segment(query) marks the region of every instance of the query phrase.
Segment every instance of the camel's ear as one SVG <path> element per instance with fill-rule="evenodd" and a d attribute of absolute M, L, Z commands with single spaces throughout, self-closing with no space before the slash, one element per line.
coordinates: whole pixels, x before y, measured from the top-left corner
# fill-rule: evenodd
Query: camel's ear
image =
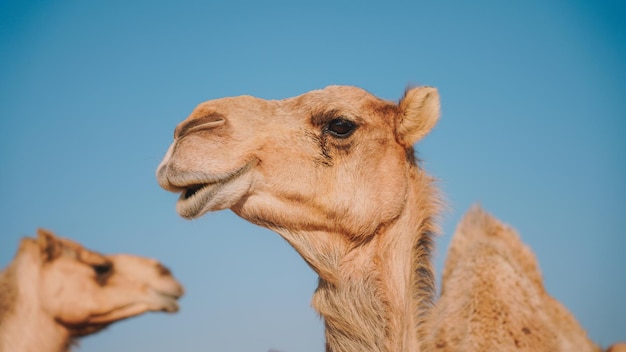
<path fill-rule="evenodd" d="M 439 95 L 436 89 L 431 87 L 417 87 L 415 88 L 407 89 L 404 96 L 399 103 L 401 114 L 397 123 L 397 134 L 399 142 L 408 147 L 409 147 L 424 137 L 435 125 L 438 120 L 440 113 Z"/>
<path fill-rule="evenodd" d="M 55 235 L 50 231 L 43 229 L 39 228 L 37 231 L 37 242 L 39 246 L 41 255 L 44 261 L 51 261 L 55 259 L 61 255 L 63 250 L 63 246 L 57 239 Z"/>

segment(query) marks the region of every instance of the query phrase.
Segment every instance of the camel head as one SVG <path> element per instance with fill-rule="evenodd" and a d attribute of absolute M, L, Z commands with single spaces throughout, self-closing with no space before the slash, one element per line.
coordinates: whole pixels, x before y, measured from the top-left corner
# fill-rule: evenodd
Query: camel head
<path fill-rule="evenodd" d="M 174 130 L 174 140 L 157 171 L 158 183 L 166 190 L 180 193 L 176 208 L 180 215 L 191 220 L 207 212 L 229 208 L 244 219 L 277 232 L 293 247 L 319 276 L 320 280 L 311 304 L 325 320 L 327 351 L 373 351 L 412 350 L 419 344 L 414 329 L 424 317 L 434 290 L 434 281 L 429 258 L 430 242 L 435 229 L 433 215 L 438 209 L 438 198 L 430 177 L 419 169 L 412 146 L 433 128 L 439 118 L 439 98 L 435 88 L 420 87 L 407 90 L 398 103 L 382 100 L 359 88 L 346 86 L 332 86 L 283 100 L 265 100 L 249 96 L 223 98 L 202 103 Z"/>
<path fill-rule="evenodd" d="M 68 329 L 74 338 L 95 332 L 114 322 L 150 311 L 176 312 L 178 308 L 177 299 L 183 295 L 183 287 L 173 277 L 168 269 L 155 260 L 129 255 L 104 255 L 91 251 L 72 241 L 57 237 L 48 230 L 39 229 L 37 239 L 23 238 L 18 256 L 29 257 L 28 262 L 36 265 L 39 273 L 38 282 L 27 285 L 38 293 L 37 299 L 43 311 L 55 321 Z"/>
<path fill-rule="evenodd" d="M 172 143 L 157 171 L 158 183 L 166 190 L 180 193 L 176 208 L 180 215 L 189 219 L 196 218 L 207 212 L 230 208 L 244 219 L 280 232 L 320 231 L 339 234 L 352 240 L 374 233 L 378 226 L 398 217 L 406 198 L 409 174 L 416 166 L 412 145 L 426 135 L 434 126 L 439 116 L 439 99 L 436 89 L 428 87 L 409 88 L 399 103 L 382 100 L 359 88 L 347 86 L 331 86 L 292 98 L 281 100 L 265 100 L 249 96 L 230 97 L 204 102 L 197 106 L 190 116 L 176 127 Z"/>

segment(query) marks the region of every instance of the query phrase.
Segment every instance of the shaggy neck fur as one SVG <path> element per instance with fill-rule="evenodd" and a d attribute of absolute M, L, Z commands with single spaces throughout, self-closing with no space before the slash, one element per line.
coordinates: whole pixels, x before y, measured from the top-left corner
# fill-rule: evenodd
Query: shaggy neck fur
<path fill-rule="evenodd" d="M 37 283 L 39 282 L 40 270 L 35 258 L 26 253 L 20 251 L 10 266 L 0 274 L 0 352 L 64 352 L 69 350 L 72 341 L 66 329 L 59 325 L 40 308 Z"/>
<path fill-rule="evenodd" d="M 326 351 L 338 352 L 359 351 L 420 351 L 421 325 L 432 304 L 435 290 L 433 271 L 430 258 L 434 235 L 437 231 L 435 219 L 440 207 L 437 192 L 432 184 L 433 180 L 414 166 L 410 166 L 409 188 L 404 209 L 400 216 L 390 223 L 381 225 L 364 243 L 350 243 L 340 234 L 279 231 L 319 275 L 319 283 L 311 304 L 325 320 Z M 306 239 L 315 236 L 326 241 L 315 241 L 315 247 Z"/>

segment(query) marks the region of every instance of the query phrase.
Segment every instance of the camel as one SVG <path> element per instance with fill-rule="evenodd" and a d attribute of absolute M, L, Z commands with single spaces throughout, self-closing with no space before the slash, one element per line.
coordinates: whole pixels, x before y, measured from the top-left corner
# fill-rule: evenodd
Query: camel
<path fill-rule="evenodd" d="M 450 244 L 443 273 L 441 294 L 427 322 L 428 340 L 434 351 L 596 351 L 601 348 L 589 339 L 585 331 L 566 308 L 546 292 L 537 261 L 531 249 L 522 243 L 516 231 L 485 212 L 480 206 L 473 206 L 459 224 Z M 619 350 L 615 344 L 613 350 Z"/>
<path fill-rule="evenodd" d="M 277 232 L 293 247 L 320 277 L 311 304 L 324 319 L 327 351 L 418 351 L 423 333 L 421 326 L 431 306 L 435 290 L 433 269 L 430 258 L 434 234 L 438 231 L 436 220 L 441 204 L 434 180 L 418 166 L 412 146 L 433 128 L 439 116 L 439 99 L 437 90 L 430 87 L 418 87 L 407 90 L 398 104 L 383 100 L 359 88 L 344 86 L 332 86 L 289 99 L 269 101 L 249 96 L 219 99 L 202 103 L 175 129 L 174 140 L 157 171 L 158 183 L 166 190 L 181 193 L 176 209 L 183 218 L 194 219 L 205 213 L 229 208 L 244 219 Z"/>
<path fill-rule="evenodd" d="M 157 181 L 164 190 L 181 193 L 176 205 L 177 212 L 184 218 L 195 219 L 210 211 L 230 209 L 242 218 L 276 232 L 290 244 L 320 277 L 311 304 L 324 320 L 327 352 L 436 351 L 445 342 L 450 350 L 457 342 L 444 340 L 451 335 L 434 334 L 432 330 L 446 332 L 446 316 L 437 320 L 431 317 L 436 291 L 431 255 L 434 238 L 438 231 L 437 218 L 443 206 L 435 180 L 422 169 L 414 155 L 413 145 L 425 137 L 436 124 L 440 113 L 438 91 L 431 87 L 408 88 L 398 103 L 382 100 L 362 89 L 348 86 L 332 86 L 283 100 L 264 100 L 250 96 L 228 97 L 200 103 L 174 131 L 174 139 L 156 172 Z M 568 313 L 554 301 L 550 312 L 564 315 L 563 327 L 573 326 L 566 339 L 579 332 L 569 320 Z M 456 320 L 474 311 L 450 311 L 437 307 L 436 311 Z M 538 280 L 532 266 L 520 268 L 523 280 Z M 531 329 L 531 335 L 515 341 L 526 343 L 540 334 Z M 586 341 L 585 334 L 570 341 Z M 443 305 L 452 289 L 446 288 Z M 521 246 L 518 242 L 503 245 Z"/>
<path fill-rule="evenodd" d="M 0 275 L 0 352 L 55 352 L 68 351 L 79 337 L 95 333 L 115 322 L 151 311 L 162 311 L 172 313 L 178 311 L 177 299 L 183 295 L 183 287 L 173 277 L 168 269 L 155 260 L 131 255 L 103 255 L 85 248 L 73 241 L 58 237 L 48 230 L 39 228 L 37 238 L 22 238 L 16 257 Z"/>
<path fill-rule="evenodd" d="M 621 343 L 617 343 L 611 346 L 607 349 L 607 352 L 626 352 L 626 342 L 619 342 Z"/>

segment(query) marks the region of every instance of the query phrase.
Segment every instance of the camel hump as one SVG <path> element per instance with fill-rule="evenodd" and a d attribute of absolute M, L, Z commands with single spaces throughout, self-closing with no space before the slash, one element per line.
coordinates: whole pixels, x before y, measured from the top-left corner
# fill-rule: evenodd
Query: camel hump
<path fill-rule="evenodd" d="M 475 203 L 467 212 L 459 223 L 451 241 L 447 267 L 454 268 L 461 257 L 471 252 L 478 247 L 488 247 L 492 250 L 494 250 L 503 258 L 505 258 L 533 281 L 541 285 L 542 280 L 540 269 L 535 256 L 531 249 L 521 241 L 520 237 L 515 229 L 502 222 L 487 212 L 479 205 Z"/>
<path fill-rule="evenodd" d="M 461 351 L 470 350 L 501 351 L 505 350 L 528 351 L 599 351 L 598 347 L 588 338 L 586 333 L 567 308 L 547 293 L 543 284 L 537 260 L 529 247 L 524 244 L 515 230 L 475 205 L 467 213 L 460 222 L 452 239 L 443 274 L 441 296 L 429 317 L 432 344 L 440 351 Z"/>

